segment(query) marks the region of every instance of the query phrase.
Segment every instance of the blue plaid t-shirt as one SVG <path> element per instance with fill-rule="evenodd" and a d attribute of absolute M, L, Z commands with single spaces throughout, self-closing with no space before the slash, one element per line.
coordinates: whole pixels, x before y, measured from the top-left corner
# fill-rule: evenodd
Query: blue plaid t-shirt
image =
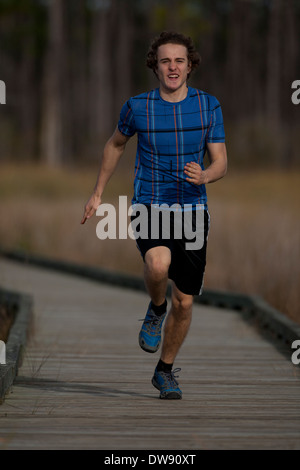
<path fill-rule="evenodd" d="M 201 205 L 207 209 L 207 198 L 205 185 L 196 185 L 186 181 L 186 176 L 183 171 L 185 164 L 193 161 L 199 164 L 204 169 L 203 160 L 206 150 L 206 143 L 225 142 L 225 137 L 222 113 L 220 104 L 214 96 L 197 89 L 189 87 L 187 97 L 182 101 L 173 103 L 162 99 L 158 88 L 131 98 L 123 105 L 118 124 L 119 131 L 127 136 L 132 136 L 137 132 L 138 139 L 135 168 L 133 204 L 138 203 L 147 205 L 154 204 L 178 204 L 182 206 L 186 204 Z"/>

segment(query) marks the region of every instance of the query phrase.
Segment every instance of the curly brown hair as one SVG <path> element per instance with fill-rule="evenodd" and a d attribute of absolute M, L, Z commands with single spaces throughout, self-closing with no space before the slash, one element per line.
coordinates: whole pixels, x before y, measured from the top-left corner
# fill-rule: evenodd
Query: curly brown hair
<path fill-rule="evenodd" d="M 197 68 L 201 62 L 201 58 L 199 54 L 196 50 L 193 42 L 191 38 L 180 33 L 175 32 L 171 31 L 163 31 L 159 36 L 155 38 L 151 44 L 147 54 L 147 59 L 146 64 L 155 74 L 157 76 L 156 70 L 157 68 L 157 51 L 159 46 L 166 44 L 177 44 L 185 46 L 187 49 L 188 62 L 190 63 L 191 67 L 191 71 L 186 78 L 189 78 L 191 72 Z"/>

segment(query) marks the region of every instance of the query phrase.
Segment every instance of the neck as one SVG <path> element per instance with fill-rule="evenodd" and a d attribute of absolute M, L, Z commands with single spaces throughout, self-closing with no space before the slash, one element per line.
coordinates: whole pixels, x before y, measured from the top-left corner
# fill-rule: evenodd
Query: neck
<path fill-rule="evenodd" d="M 181 101 L 185 99 L 188 93 L 188 87 L 186 83 L 183 86 L 176 90 L 170 90 L 165 88 L 160 85 L 159 89 L 160 95 L 165 101 L 173 102 L 177 102 Z"/>

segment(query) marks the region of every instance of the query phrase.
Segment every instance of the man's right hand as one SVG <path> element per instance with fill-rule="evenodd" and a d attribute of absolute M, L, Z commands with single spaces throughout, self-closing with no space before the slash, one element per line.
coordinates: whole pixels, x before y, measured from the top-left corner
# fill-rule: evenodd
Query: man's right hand
<path fill-rule="evenodd" d="M 83 224 L 85 223 L 87 219 L 91 218 L 96 211 L 98 207 L 101 203 L 101 197 L 93 193 L 89 200 L 88 201 L 85 206 L 84 213 L 83 218 L 82 216 L 81 224 Z"/>

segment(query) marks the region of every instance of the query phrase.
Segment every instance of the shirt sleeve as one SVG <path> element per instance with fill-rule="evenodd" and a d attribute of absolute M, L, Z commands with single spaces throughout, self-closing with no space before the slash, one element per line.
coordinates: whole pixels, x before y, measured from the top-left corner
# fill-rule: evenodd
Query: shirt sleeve
<path fill-rule="evenodd" d="M 210 143 L 225 142 L 225 135 L 223 119 L 221 106 L 219 102 L 215 97 L 210 97 L 212 98 L 211 103 L 211 113 L 209 126 L 206 138 L 206 142 Z"/>
<path fill-rule="evenodd" d="M 125 135 L 130 137 L 134 135 L 136 131 L 135 121 L 134 118 L 134 114 L 129 99 L 123 106 L 120 113 L 120 117 L 118 123 L 118 128 L 121 133 Z"/>

